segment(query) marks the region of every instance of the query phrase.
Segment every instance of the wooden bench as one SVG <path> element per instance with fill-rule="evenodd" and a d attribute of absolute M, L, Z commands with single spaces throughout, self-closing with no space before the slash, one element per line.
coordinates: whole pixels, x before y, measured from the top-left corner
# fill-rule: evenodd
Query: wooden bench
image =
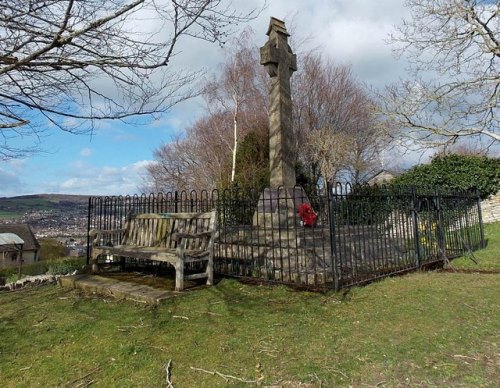
<path fill-rule="evenodd" d="M 143 259 L 170 263 L 174 266 L 176 275 L 175 291 L 181 291 L 184 287 L 184 279 L 192 279 L 207 278 L 207 285 L 213 285 L 213 244 L 215 229 L 215 211 L 203 213 L 158 213 L 128 214 L 124 229 L 108 230 L 94 230 L 90 233 L 93 238 L 91 256 L 93 273 L 98 273 L 98 257 L 104 255 L 109 255 L 121 257 Z M 198 273 L 184 276 L 184 267 L 186 263 L 202 262 L 206 261 L 206 270 L 202 273 Z"/>

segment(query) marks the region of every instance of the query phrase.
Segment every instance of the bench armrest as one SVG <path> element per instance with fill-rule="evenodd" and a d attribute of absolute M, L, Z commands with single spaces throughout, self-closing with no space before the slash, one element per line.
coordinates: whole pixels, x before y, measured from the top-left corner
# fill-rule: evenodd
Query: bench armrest
<path fill-rule="evenodd" d="M 120 239 L 123 234 L 126 230 L 127 229 L 118 229 L 104 230 L 100 230 L 94 229 L 89 232 L 89 236 L 93 237 L 92 238 L 92 244 L 93 246 L 97 246 L 102 245 L 101 240 L 105 238 L 106 235 L 108 239 L 110 243 L 113 237 Z"/>
<path fill-rule="evenodd" d="M 214 233 L 208 230 L 207 232 L 193 233 L 182 233 L 184 232 L 174 233 L 171 238 L 177 242 L 177 246 L 176 250 L 179 257 L 184 257 L 186 249 L 188 250 L 189 240 L 200 239 L 204 240 L 204 246 L 205 246 L 202 250 L 201 247 L 197 248 L 198 254 L 209 254 L 211 247 L 211 239 Z"/>

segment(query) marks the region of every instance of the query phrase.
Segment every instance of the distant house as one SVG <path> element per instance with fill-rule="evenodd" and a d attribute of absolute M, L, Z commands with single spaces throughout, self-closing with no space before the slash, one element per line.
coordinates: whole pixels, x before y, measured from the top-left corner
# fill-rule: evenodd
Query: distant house
<path fill-rule="evenodd" d="M 24 264 L 32 263 L 36 261 L 39 261 L 40 245 L 28 224 L 10 224 L 6 225 L 0 225 L 0 236 L 8 237 L 3 239 L 0 238 L 0 268 L 12 267 L 18 265 L 18 260 L 22 249 L 22 258 Z M 23 244 L 13 242 L 23 241 Z M 18 236 L 17 240 L 14 236 Z"/>
<path fill-rule="evenodd" d="M 370 185 L 380 185 L 388 183 L 393 179 L 399 175 L 401 175 L 397 173 L 392 171 L 382 169 L 367 180 L 367 184 Z"/>

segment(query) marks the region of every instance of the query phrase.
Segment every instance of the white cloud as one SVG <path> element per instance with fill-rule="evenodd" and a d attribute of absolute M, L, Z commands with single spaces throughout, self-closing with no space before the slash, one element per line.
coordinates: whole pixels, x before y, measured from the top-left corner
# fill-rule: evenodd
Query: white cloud
<path fill-rule="evenodd" d="M 16 171 L 16 167 L 9 169 L 8 166 L 4 167 L 0 166 L 0 197 L 17 195 L 22 188 L 22 184 L 20 170 Z"/>
<path fill-rule="evenodd" d="M 88 157 L 92 155 L 92 149 L 88 148 L 84 148 L 80 151 L 80 155 L 84 157 Z"/>
<path fill-rule="evenodd" d="M 337 63 L 351 65 L 356 76 L 362 81 L 375 86 L 382 86 L 387 83 L 394 81 L 405 73 L 405 62 L 398 62 L 393 58 L 391 48 L 386 42 L 389 35 L 394 30 L 394 26 L 408 13 L 400 0 L 369 1 L 365 0 L 332 0 L 315 2 L 291 1 L 291 8 L 288 0 L 281 0 L 273 3 L 273 7 L 269 12 L 281 12 L 278 10 L 294 9 L 299 12 L 292 19 L 295 29 L 292 33 L 300 36 L 309 37 L 306 48 L 317 48 L 324 53 L 326 58 L 330 58 Z"/>
<path fill-rule="evenodd" d="M 3 162 L 4 166 L 3 168 L 0 164 L 0 169 L 4 169 L 13 173 L 19 173 L 23 171 L 25 169 L 26 165 L 26 160 L 24 159 L 14 159 Z"/>
<path fill-rule="evenodd" d="M 25 182 L 26 160 L 24 159 L 12 159 L 14 160 L 0 161 L 0 197 L 7 197 L 21 195 L 23 194 L 23 191 L 26 186 Z"/>
<path fill-rule="evenodd" d="M 394 169 L 402 171 L 406 170 L 415 165 L 429 163 L 436 154 L 436 149 L 425 149 L 418 151 L 411 151 L 406 146 L 400 145 L 395 145 L 391 148 L 382 152 L 382 161 L 384 168 Z"/>
<path fill-rule="evenodd" d="M 86 169 L 74 172 L 72 177 L 62 182 L 59 186 L 58 193 L 77 194 L 100 195 L 119 195 L 134 194 L 138 192 L 138 187 L 142 184 L 143 176 L 145 175 L 146 167 L 153 161 L 141 160 L 129 165 L 120 167 L 103 166 L 101 167 L 90 166 Z"/>
<path fill-rule="evenodd" d="M 401 0 L 317 0 L 308 2 L 303 0 L 272 0 L 258 18 L 245 25 L 240 26 L 240 30 L 250 26 L 255 32 L 255 46 L 262 46 L 267 39 L 266 33 L 271 16 L 285 20 L 293 41 L 307 39 L 302 48 L 292 47 L 299 55 L 298 61 L 300 67 L 300 51 L 319 48 L 324 54 L 325 58 L 330 58 L 340 64 L 351 65 L 355 76 L 362 82 L 378 87 L 394 81 L 404 75 L 406 63 L 396 61 L 392 54 L 390 46 L 385 42 L 397 23 L 408 13 Z M 172 63 L 172 68 L 206 69 L 206 77 L 211 77 L 219 68 L 224 56 L 224 51 L 212 44 L 197 39 L 185 39 L 180 42 L 180 52 Z M 203 113 L 203 100 L 193 99 L 175 106 L 169 114 L 151 123 L 151 127 L 159 127 L 166 126 L 177 133 L 183 131 Z M 234 0 L 233 5 L 236 10 L 248 10 L 253 7 L 262 7 L 264 0 Z"/>
<path fill-rule="evenodd" d="M 325 56 L 340 64 L 350 64 L 356 77 L 361 81 L 378 87 L 393 81 L 404 75 L 405 62 L 396 62 L 391 53 L 391 47 L 385 44 L 388 35 L 407 13 L 401 0 L 316 0 L 312 1 L 296 0 L 268 0 L 268 6 L 257 19 L 248 24 L 255 32 L 255 46 L 262 46 L 267 38 L 266 33 L 271 15 L 285 20 L 294 39 L 310 38 L 302 47 L 293 49 L 299 54 L 300 65 L 300 50 L 319 48 Z M 37 171 L 39 181 L 26 183 L 24 163 L 5 165 L 0 164 L 0 195 L 11 195 L 54 192 L 98 195 L 131 194 L 137 192 L 149 160 L 142 160 L 122 166 L 98 165 L 94 158 L 99 147 L 88 148 L 88 137 L 76 137 L 75 142 L 86 139 L 87 143 L 76 149 L 82 159 L 50 170 Z M 169 65 L 173 69 L 185 69 L 194 70 L 205 68 L 209 77 L 223 60 L 223 51 L 216 45 L 185 37 L 179 43 L 180 52 Z M 175 106 L 168 115 L 159 115 L 158 119 L 143 129 L 157 132 L 159 144 L 173 134 L 181 133 L 203 113 L 203 102 L 198 99 L 193 99 Z M 139 148 L 140 133 L 132 133 L 113 123 L 105 121 L 100 123 L 97 134 L 106 133 L 103 138 L 109 150 L 115 150 L 119 141 L 121 151 L 131 144 Z M 244 11 L 261 6 L 265 0 L 233 0 L 232 4 L 236 10 Z M 114 90 L 107 80 L 95 79 L 95 83 L 105 90 Z M 143 23 L 142 28 L 157 30 L 158 25 L 152 26 Z M 105 163 L 115 164 L 112 151 Z M 58 157 L 55 151 L 53 158 Z M 37 166 L 34 162 L 32 168 Z"/>

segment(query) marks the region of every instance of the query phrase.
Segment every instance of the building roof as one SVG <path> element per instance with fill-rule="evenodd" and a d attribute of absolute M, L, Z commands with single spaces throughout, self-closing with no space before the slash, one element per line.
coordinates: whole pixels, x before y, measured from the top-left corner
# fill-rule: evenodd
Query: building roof
<path fill-rule="evenodd" d="M 369 185 L 386 183 L 393 179 L 401 174 L 399 172 L 383 169 L 381 170 L 380 170 L 367 180 L 367 182 Z"/>
<path fill-rule="evenodd" d="M 6 233 L 15 234 L 24 241 L 23 250 L 39 250 L 40 246 L 36 238 L 28 224 L 8 224 L 6 225 L 0 225 L 0 233 Z"/>
<path fill-rule="evenodd" d="M 20 244 L 24 244 L 24 240 L 23 240 L 17 235 L 13 233 L 0 233 L 0 245 Z"/>

